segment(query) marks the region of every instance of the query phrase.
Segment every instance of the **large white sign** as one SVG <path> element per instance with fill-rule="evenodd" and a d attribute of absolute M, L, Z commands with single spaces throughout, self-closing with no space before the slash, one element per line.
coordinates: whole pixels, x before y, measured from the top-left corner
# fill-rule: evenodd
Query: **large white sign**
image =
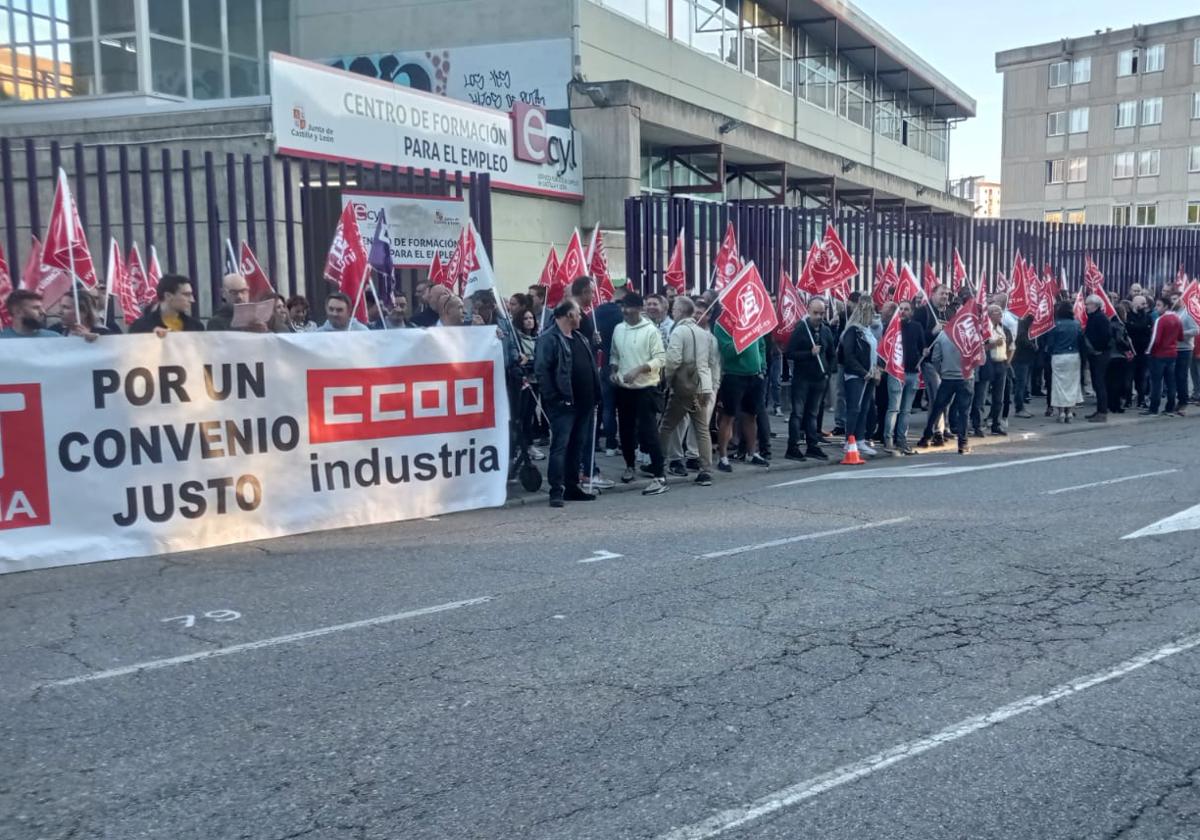
<path fill-rule="evenodd" d="M 277 152 L 320 159 L 490 174 L 495 188 L 573 199 L 582 199 L 582 170 L 577 138 L 571 129 L 521 121 L 519 139 L 510 115 L 274 53 L 270 60 L 272 121 Z M 540 163 L 517 159 L 513 153 L 516 146 L 545 148 Z M 536 131 L 536 138 L 524 136 Z"/>
<path fill-rule="evenodd" d="M 332 67 L 509 113 L 517 103 L 537 105 L 548 110 L 565 110 L 569 108 L 567 92 L 572 70 L 571 40 L 563 38 L 529 41 L 376 53 L 343 55 L 323 62 Z"/>
<path fill-rule="evenodd" d="M 428 268 L 436 250 L 444 260 L 449 259 L 456 247 L 459 234 L 469 218 L 465 204 L 462 199 L 373 192 L 344 192 L 342 194 L 343 206 L 352 203 L 365 248 L 369 249 L 376 229 L 380 211 L 384 211 L 388 225 L 393 264 L 399 268 Z"/>
<path fill-rule="evenodd" d="M 74 338 L 0 341 L 0 573 L 194 549 L 310 531 L 401 520 L 505 503 L 508 454 L 508 408 L 501 346 L 493 327 L 424 330 L 270 335 L 184 333 L 103 338 L 91 345 Z"/>

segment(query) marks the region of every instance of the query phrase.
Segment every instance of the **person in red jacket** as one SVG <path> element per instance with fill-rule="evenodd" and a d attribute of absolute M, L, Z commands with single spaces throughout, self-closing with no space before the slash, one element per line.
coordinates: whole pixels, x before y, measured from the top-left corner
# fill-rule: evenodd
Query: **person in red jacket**
<path fill-rule="evenodd" d="M 1144 415 L 1158 415 L 1165 380 L 1167 397 L 1164 416 L 1174 413 L 1183 416 L 1183 405 L 1176 405 L 1176 387 L 1175 370 L 1178 342 L 1183 339 L 1183 327 L 1179 316 L 1172 312 L 1170 301 L 1164 297 L 1157 300 L 1155 306 L 1157 317 L 1154 323 L 1148 350 L 1149 360 L 1149 375 L 1151 387 L 1149 407 L 1140 413 Z"/>

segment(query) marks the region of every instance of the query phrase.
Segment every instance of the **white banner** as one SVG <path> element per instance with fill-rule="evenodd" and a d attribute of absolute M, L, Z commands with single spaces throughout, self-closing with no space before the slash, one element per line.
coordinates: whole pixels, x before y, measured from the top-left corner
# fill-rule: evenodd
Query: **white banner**
<path fill-rule="evenodd" d="M 348 202 L 353 204 L 364 246 L 368 251 L 373 240 L 380 211 L 385 211 L 391 240 L 392 259 L 396 268 L 428 268 L 436 249 L 445 261 L 449 259 L 456 247 L 459 233 L 469 217 L 465 202 L 460 198 L 418 196 L 377 192 L 342 192 L 343 208 Z"/>
<path fill-rule="evenodd" d="M 304 157 L 436 170 L 489 173 L 495 188 L 582 200 L 582 170 L 577 139 L 572 129 L 523 120 L 516 129 L 511 115 L 272 52 L 270 59 L 272 124 L 277 152 Z M 536 161 L 516 159 L 517 147 L 537 149 Z"/>
<path fill-rule="evenodd" d="M 0 340 L 0 573 L 194 549 L 305 532 L 407 519 L 504 504 L 508 461 L 508 406 L 501 346 L 493 327 L 260 336 L 235 333 L 107 337 L 88 345 L 80 339 Z"/>

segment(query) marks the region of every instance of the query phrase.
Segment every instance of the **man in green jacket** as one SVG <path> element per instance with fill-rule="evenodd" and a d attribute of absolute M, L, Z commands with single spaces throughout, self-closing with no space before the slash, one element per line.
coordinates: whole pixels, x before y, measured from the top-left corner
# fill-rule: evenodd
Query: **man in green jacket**
<path fill-rule="evenodd" d="M 727 472 L 733 471 L 727 455 L 729 443 L 733 435 L 734 419 L 740 418 L 742 435 L 751 464 L 767 467 L 768 461 L 755 451 L 757 438 L 756 412 L 763 401 L 764 375 L 767 363 L 765 338 L 761 338 L 749 346 L 741 353 L 737 353 L 732 337 L 718 322 L 712 329 L 718 343 L 723 374 L 718 394 L 719 419 L 718 424 L 718 471 Z"/>

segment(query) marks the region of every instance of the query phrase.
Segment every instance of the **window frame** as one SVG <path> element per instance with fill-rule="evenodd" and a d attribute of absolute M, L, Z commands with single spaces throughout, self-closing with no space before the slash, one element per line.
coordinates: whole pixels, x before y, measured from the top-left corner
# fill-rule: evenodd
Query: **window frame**
<path fill-rule="evenodd" d="M 1066 162 L 1065 158 L 1049 159 L 1045 163 L 1045 186 L 1065 184 L 1066 170 Z M 1057 178 L 1054 177 L 1057 171 Z"/>
<path fill-rule="evenodd" d="M 1149 73 L 1164 72 L 1166 54 L 1165 43 L 1160 43 L 1146 48 L 1143 52 L 1143 57 L 1142 66 L 1140 72 L 1144 74 Z M 1151 56 L 1158 56 L 1158 66 L 1151 68 Z"/>
<path fill-rule="evenodd" d="M 1133 221 L 1135 227 L 1152 227 L 1157 226 L 1157 210 L 1158 206 L 1157 202 L 1139 204 L 1135 205 L 1135 209 Z"/>
<path fill-rule="evenodd" d="M 1188 163 L 1188 167 L 1187 171 L 1190 173 L 1200 173 L 1200 145 L 1194 145 L 1189 148 Z"/>
<path fill-rule="evenodd" d="M 1146 149 L 1137 151 L 1137 175 L 1139 178 L 1148 177 L 1158 177 L 1161 173 L 1161 150 L 1157 149 Z M 1143 172 L 1143 161 L 1153 161 L 1153 167 L 1146 166 L 1146 170 L 1154 169 L 1150 171 Z"/>
<path fill-rule="evenodd" d="M 1078 59 L 1071 61 L 1071 84 L 1074 85 L 1090 83 L 1091 73 L 1091 56 Z M 1086 69 L 1085 78 L 1077 78 L 1080 74 L 1078 71 L 1081 67 Z"/>
<path fill-rule="evenodd" d="M 1200 118 L 1200 92 L 1194 92 L 1193 95 L 1192 112 L 1191 119 L 1195 120 Z"/>
<path fill-rule="evenodd" d="M 1043 223 L 1050 224 L 1062 224 L 1064 217 L 1064 211 L 1060 209 L 1058 210 L 1043 210 Z"/>
<path fill-rule="evenodd" d="M 1139 71 L 1139 49 L 1135 47 L 1128 49 L 1119 51 L 1117 59 L 1117 74 L 1118 78 L 1132 76 L 1136 76 Z"/>
<path fill-rule="evenodd" d="M 1141 126 L 1161 125 L 1162 121 L 1163 107 L 1163 96 L 1144 98 L 1141 103 Z M 1151 105 L 1155 106 L 1154 119 L 1150 119 L 1147 115 Z"/>
<path fill-rule="evenodd" d="M 1047 137 L 1055 137 L 1066 135 L 1067 119 L 1067 111 L 1061 110 L 1059 111 L 1052 111 L 1047 113 Z M 1054 122 L 1058 122 L 1057 131 L 1051 129 Z"/>
<path fill-rule="evenodd" d="M 1131 204 L 1125 204 L 1123 205 L 1113 205 L 1111 215 L 1111 225 L 1115 227 L 1128 227 L 1132 225 L 1133 213 Z M 1123 216 L 1124 221 L 1119 220 L 1118 216 Z"/>
<path fill-rule="evenodd" d="M 1185 224 L 1191 226 L 1196 225 L 1200 225 L 1200 201 L 1188 201 L 1186 207 Z"/>
<path fill-rule="evenodd" d="M 1064 210 L 1064 223 L 1069 224 L 1078 224 L 1076 225 L 1086 224 L 1086 208 L 1068 208 Z"/>
<path fill-rule="evenodd" d="M 1067 130 L 1069 134 L 1085 134 L 1089 132 L 1090 114 L 1090 108 L 1086 106 L 1073 108 L 1068 111 L 1068 126 Z M 1075 124 L 1077 116 L 1082 115 L 1082 128 L 1077 128 Z"/>
<path fill-rule="evenodd" d="M 1119 180 L 1130 179 L 1135 177 L 1137 170 L 1137 153 L 1133 151 L 1127 151 L 1123 152 L 1115 152 L 1113 158 L 1113 180 Z M 1121 174 L 1122 169 L 1121 164 L 1123 160 L 1128 162 L 1128 174 Z"/>
<path fill-rule="evenodd" d="M 1048 87 L 1053 88 L 1066 87 L 1070 84 L 1071 74 L 1071 62 L 1067 60 L 1050 62 L 1048 69 Z M 1056 85 L 1055 80 L 1056 74 L 1060 80 Z"/>
<path fill-rule="evenodd" d="M 1116 115 L 1114 121 L 1114 128 L 1119 129 L 1136 127 L 1138 125 L 1139 109 L 1139 101 L 1136 99 L 1119 102 L 1116 105 Z M 1122 112 L 1127 107 L 1130 121 L 1122 123 Z"/>
<path fill-rule="evenodd" d="M 1088 159 L 1086 155 L 1078 157 L 1068 158 L 1066 165 L 1066 183 L 1086 183 L 1087 179 Z"/>

